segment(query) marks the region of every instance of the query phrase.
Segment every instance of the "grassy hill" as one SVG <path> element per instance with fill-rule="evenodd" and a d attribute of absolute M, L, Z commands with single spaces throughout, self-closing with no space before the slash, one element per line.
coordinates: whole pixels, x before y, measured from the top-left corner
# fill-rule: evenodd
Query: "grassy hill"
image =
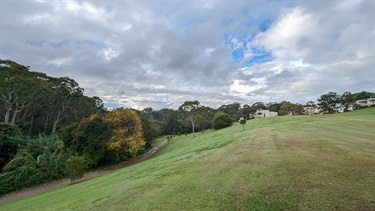
<path fill-rule="evenodd" d="M 375 107 L 343 114 L 311 116 L 273 117 L 248 121 L 243 132 L 242 126 L 238 124 L 225 129 L 200 133 L 195 138 L 182 136 L 174 139 L 154 157 L 144 162 L 95 179 L 18 200 L 0 204 L 0 210 L 282 210 L 286 209 L 299 210 L 375 210 Z"/>

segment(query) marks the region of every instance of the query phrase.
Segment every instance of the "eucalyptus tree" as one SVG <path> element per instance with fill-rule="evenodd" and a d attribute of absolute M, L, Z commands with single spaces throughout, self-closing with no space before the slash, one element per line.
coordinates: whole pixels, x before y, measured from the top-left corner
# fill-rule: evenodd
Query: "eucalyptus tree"
<path fill-rule="evenodd" d="M 196 124 L 202 132 L 203 132 L 211 126 L 211 123 L 215 114 L 216 113 L 214 109 L 206 106 L 202 106 L 198 108 L 196 112 Z"/>
<path fill-rule="evenodd" d="M 30 77 L 29 68 L 8 60 L 0 60 L 0 101 L 4 110 L 4 123 L 14 124 L 16 120 L 17 115 L 32 104 L 33 100 L 38 91 L 29 87 L 33 84 L 36 84 L 38 79 Z"/>
<path fill-rule="evenodd" d="M 201 106 L 199 101 L 185 101 L 179 108 L 180 111 L 184 112 L 185 116 L 186 114 L 186 119 L 190 122 L 192 127 L 193 137 L 195 137 L 195 116 L 196 112 Z"/>
<path fill-rule="evenodd" d="M 182 132 L 183 130 L 186 131 L 186 128 L 184 128 L 183 119 L 184 118 L 182 112 L 183 111 L 176 111 L 171 109 L 169 110 L 163 109 L 159 111 L 163 111 L 163 115 L 165 115 L 166 116 L 162 118 L 165 119 L 161 121 L 163 126 L 163 134 L 168 135 L 172 134 L 176 132 Z"/>
<path fill-rule="evenodd" d="M 29 130 L 28 133 L 32 135 L 36 135 L 41 132 L 47 134 L 51 132 L 54 133 L 62 124 L 66 125 L 75 121 L 79 121 L 88 116 L 99 111 L 103 110 L 103 102 L 97 97 L 91 98 L 83 95 L 83 90 L 76 81 L 68 77 L 55 78 L 39 72 L 30 71 L 28 66 L 21 65 L 9 60 L 0 60 L 0 111 L 1 117 L 0 121 L 11 124 L 17 124 L 23 131 Z"/>
<path fill-rule="evenodd" d="M 74 109 L 78 103 L 79 98 L 83 96 L 83 89 L 79 87 L 78 83 L 73 79 L 68 78 L 70 77 L 60 77 L 62 78 L 55 79 L 51 88 L 52 93 L 51 98 L 50 110 L 53 115 L 53 120 L 52 133 L 56 132 L 58 125 L 63 119 L 68 117 L 68 112 Z"/>

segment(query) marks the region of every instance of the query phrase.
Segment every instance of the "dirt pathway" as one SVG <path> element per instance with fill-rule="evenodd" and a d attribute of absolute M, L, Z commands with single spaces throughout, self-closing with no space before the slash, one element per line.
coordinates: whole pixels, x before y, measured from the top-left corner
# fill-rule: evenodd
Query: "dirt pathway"
<path fill-rule="evenodd" d="M 86 173 L 82 179 L 76 181 L 81 182 L 107 174 L 116 170 L 122 168 L 136 164 L 145 160 L 149 158 L 161 149 L 167 142 L 167 140 L 164 140 L 156 146 L 149 151 L 129 161 L 122 162 L 114 166 Z M 54 181 L 37 187 L 29 188 L 17 192 L 13 192 L 2 196 L 0 196 L 0 203 L 21 198 L 27 196 L 43 192 L 49 190 L 53 189 L 70 184 L 70 179 L 61 179 L 63 180 Z"/>

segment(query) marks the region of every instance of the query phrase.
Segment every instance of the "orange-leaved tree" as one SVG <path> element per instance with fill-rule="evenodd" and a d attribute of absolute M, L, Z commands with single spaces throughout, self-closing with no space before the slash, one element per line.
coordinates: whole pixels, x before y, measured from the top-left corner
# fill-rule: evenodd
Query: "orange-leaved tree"
<path fill-rule="evenodd" d="M 107 148 L 114 151 L 118 159 L 122 160 L 133 157 L 139 154 L 143 150 L 146 143 L 143 137 L 142 132 L 142 127 L 141 120 L 135 110 L 119 108 L 109 113 L 104 117 L 104 121 L 105 121 L 112 131 L 112 135 L 107 144 Z"/>

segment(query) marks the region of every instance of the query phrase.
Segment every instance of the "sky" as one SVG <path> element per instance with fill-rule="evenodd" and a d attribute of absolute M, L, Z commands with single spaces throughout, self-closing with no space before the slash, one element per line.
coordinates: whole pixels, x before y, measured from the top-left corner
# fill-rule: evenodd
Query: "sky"
<path fill-rule="evenodd" d="M 139 109 L 150 107 L 155 109 L 168 108 L 176 109 L 186 101 L 198 100 L 201 104 L 215 108 L 225 104 L 237 102 L 250 105 L 256 102 L 280 102 L 284 100 L 303 104 L 310 100 L 316 102 L 320 95 L 333 91 L 341 94 L 345 92 L 375 91 L 375 4 L 373 0 L 328 0 L 312 1 L 240 0 L 228 1 L 198 0 L 186 1 L 168 0 L 148 1 L 100 0 L 73 1 L 59 0 L 0 0 L 0 59 L 8 59 L 29 67 L 34 71 L 42 72 L 54 77 L 67 76 L 76 80 L 88 96 L 97 96 L 104 101 L 106 107 L 123 107 Z"/>

